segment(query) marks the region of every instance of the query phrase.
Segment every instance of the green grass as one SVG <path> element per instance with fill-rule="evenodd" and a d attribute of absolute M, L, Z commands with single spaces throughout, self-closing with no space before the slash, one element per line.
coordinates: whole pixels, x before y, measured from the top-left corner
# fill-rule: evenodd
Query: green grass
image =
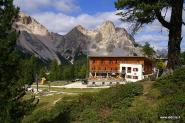
<path fill-rule="evenodd" d="M 26 115 L 22 121 L 24 123 L 28 123 L 33 119 L 35 118 L 38 119 L 42 117 L 41 115 L 40 115 L 42 111 L 43 116 L 44 114 L 44 112 L 48 112 L 52 109 L 53 109 L 56 103 L 61 100 L 66 96 L 71 97 L 75 96 L 77 95 L 73 95 L 59 94 L 52 94 L 54 95 L 46 96 L 41 96 L 37 95 L 36 98 L 37 99 L 39 99 L 39 102 L 31 114 Z M 36 121 L 34 122 L 36 123 Z"/>
<path fill-rule="evenodd" d="M 53 81 L 55 82 L 48 82 L 45 84 L 47 87 L 48 83 L 50 83 L 51 86 L 63 86 L 69 84 L 73 83 L 72 82 L 62 81 L 55 81 L 57 82 Z M 36 85 L 36 83 L 33 83 L 33 85 Z"/>
<path fill-rule="evenodd" d="M 50 87 L 50 91 L 64 92 L 73 93 L 81 93 L 94 92 L 98 92 L 104 88 L 64 88 Z M 49 91 L 49 87 L 40 87 L 38 88 L 45 91 Z"/>

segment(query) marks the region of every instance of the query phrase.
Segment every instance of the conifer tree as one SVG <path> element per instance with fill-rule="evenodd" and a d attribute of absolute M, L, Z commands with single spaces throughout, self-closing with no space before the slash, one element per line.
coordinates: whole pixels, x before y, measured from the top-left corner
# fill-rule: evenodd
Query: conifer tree
<path fill-rule="evenodd" d="M 118 14 L 122 16 L 122 20 L 125 21 L 130 22 L 134 22 L 135 26 L 134 31 L 137 31 L 143 24 L 147 24 L 153 22 L 154 20 L 158 20 L 161 24 L 163 27 L 167 28 L 169 32 L 168 49 L 168 64 L 167 66 L 168 70 L 172 71 L 181 66 L 180 59 L 180 46 L 182 39 L 181 35 L 182 31 L 182 25 L 185 24 L 183 21 L 182 17 L 183 9 L 183 0 L 117 0 L 117 2 L 115 2 L 115 7 L 119 10 L 124 10 L 119 13 Z M 166 12 L 169 10 L 171 13 L 170 21 L 165 20 Z"/>
<path fill-rule="evenodd" d="M 149 57 L 150 58 L 154 58 L 155 52 L 155 51 L 150 45 L 148 42 L 145 42 L 145 44 L 142 48 L 142 50 L 145 56 Z"/>
<path fill-rule="evenodd" d="M 0 123 L 9 123 L 14 122 L 12 123 L 20 122 L 21 118 L 26 114 L 26 112 L 32 109 L 32 102 L 34 101 L 34 97 L 28 100 L 22 100 L 22 98 L 25 94 L 24 84 L 26 84 L 25 80 L 24 82 L 20 80 L 23 79 L 21 75 L 23 71 L 21 69 L 21 64 L 22 58 L 19 52 L 16 48 L 16 41 L 18 34 L 12 29 L 12 25 L 19 11 L 19 9 L 14 7 L 13 2 L 13 0 L 0 0 Z M 31 81 L 33 80 L 29 80 L 27 81 Z"/>

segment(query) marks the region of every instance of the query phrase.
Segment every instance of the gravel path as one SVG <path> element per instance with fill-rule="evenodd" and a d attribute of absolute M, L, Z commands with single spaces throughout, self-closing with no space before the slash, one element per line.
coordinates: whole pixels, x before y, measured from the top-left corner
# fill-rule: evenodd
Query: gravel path
<path fill-rule="evenodd" d="M 67 85 L 61 86 L 52 86 L 50 87 L 59 88 L 108 88 L 111 86 L 105 86 L 93 87 L 89 87 L 86 85 L 82 84 L 82 82 L 75 82 Z M 39 87 L 48 87 L 48 85 L 39 85 Z M 36 87 L 36 85 L 31 85 L 34 87 Z"/>

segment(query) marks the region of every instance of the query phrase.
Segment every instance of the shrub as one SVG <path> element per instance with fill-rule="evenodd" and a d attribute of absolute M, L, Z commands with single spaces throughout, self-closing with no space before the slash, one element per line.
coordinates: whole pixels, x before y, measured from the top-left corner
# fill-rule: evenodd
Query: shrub
<path fill-rule="evenodd" d="M 159 120 L 163 121 L 165 120 L 160 119 L 161 116 L 180 116 L 180 119 L 166 119 L 167 122 L 171 122 L 173 121 L 181 123 L 181 122 L 185 122 L 185 92 L 184 94 L 185 86 L 185 68 L 183 68 L 176 70 L 173 74 L 167 75 L 162 77 L 157 80 L 154 86 L 157 89 L 159 89 L 162 95 L 160 102 L 158 105 L 157 113 L 158 111 Z"/>
<path fill-rule="evenodd" d="M 182 69 L 179 69 L 173 72 L 175 73 L 167 75 L 166 75 L 158 79 L 154 85 L 154 87 L 158 88 L 161 92 L 162 96 L 164 96 L 174 94 L 180 91 L 183 92 L 185 89 L 185 68 L 180 68 Z"/>
<path fill-rule="evenodd" d="M 120 118 L 119 117 L 119 122 L 122 123 L 156 123 L 157 119 L 156 118 L 153 114 L 153 112 L 151 112 L 148 110 L 139 110 L 141 111 L 137 111 L 133 112 L 134 111 L 128 111 L 124 113 L 126 114 L 122 114 Z"/>
<path fill-rule="evenodd" d="M 175 116 L 179 117 L 180 115 L 180 119 L 167 119 L 167 120 L 171 121 L 175 120 L 174 121 L 181 123 L 185 122 L 185 94 L 183 93 L 178 93 L 172 96 L 168 97 L 161 102 L 158 107 L 158 113 L 159 117 L 164 116 Z"/>
<path fill-rule="evenodd" d="M 143 90 L 143 86 L 141 84 L 137 83 L 130 83 L 125 85 L 120 85 L 112 87 L 108 89 L 103 90 L 96 96 L 98 96 L 97 101 L 98 107 L 106 106 L 113 107 L 117 105 L 124 104 L 129 104 L 125 102 L 128 102 L 126 101 L 132 102 L 129 100 L 135 96 L 142 94 Z M 120 105 L 123 106 L 125 105 Z"/>
<path fill-rule="evenodd" d="M 150 90 L 149 93 L 146 94 L 147 98 L 152 100 L 156 100 L 160 98 L 161 97 L 161 93 L 158 89 L 154 88 Z"/>

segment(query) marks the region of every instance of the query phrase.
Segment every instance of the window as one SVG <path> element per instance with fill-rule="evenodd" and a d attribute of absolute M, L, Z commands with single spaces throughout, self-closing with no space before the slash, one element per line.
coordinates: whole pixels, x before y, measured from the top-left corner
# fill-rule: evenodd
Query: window
<path fill-rule="evenodd" d="M 117 63 L 117 60 L 114 62 Z"/>
<path fill-rule="evenodd" d="M 125 71 L 126 68 L 124 67 L 122 67 L 122 71 Z"/>
<path fill-rule="evenodd" d="M 112 85 L 112 82 L 110 82 L 110 85 Z"/>
<path fill-rule="evenodd" d="M 125 67 L 122 67 L 122 72 L 125 73 L 126 69 Z"/>
<path fill-rule="evenodd" d="M 127 69 L 127 73 L 131 73 L 131 67 L 128 67 Z"/>
<path fill-rule="evenodd" d="M 138 68 L 133 68 L 134 73 L 135 72 L 138 72 Z"/>
<path fill-rule="evenodd" d="M 106 67 L 103 69 L 106 70 Z"/>
<path fill-rule="evenodd" d="M 133 76 L 133 79 L 138 79 L 138 76 Z"/>
<path fill-rule="evenodd" d="M 105 85 L 105 82 L 102 82 L 102 85 Z"/>
<path fill-rule="evenodd" d="M 133 77 L 130 75 L 125 76 L 130 79 Z"/>
<path fill-rule="evenodd" d="M 95 85 L 95 82 L 92 82 L 93 85 Z"/>

